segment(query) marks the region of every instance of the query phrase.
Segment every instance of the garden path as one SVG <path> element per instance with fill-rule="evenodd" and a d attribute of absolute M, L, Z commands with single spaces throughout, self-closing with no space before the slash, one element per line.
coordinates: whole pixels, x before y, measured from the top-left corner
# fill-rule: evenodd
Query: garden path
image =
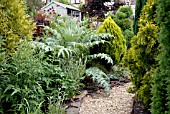
<path fill-rule="evenodd" d="M 87 96 L 83 98 L 80 108 L 79 113 L 80 114 L 131 114 L 133 108 L 134 96 L 136 95 L 132 94 L 131 94 L 126 91 L 129 86 L 131 86 L 131 83 L 126 83 L 120 86 L 116 86 L 112 87 L 111 91 L 110 96 L 108 96 L 103 92 L 101 92 L 101 91 L 92 96 L 85 95 Z"/>

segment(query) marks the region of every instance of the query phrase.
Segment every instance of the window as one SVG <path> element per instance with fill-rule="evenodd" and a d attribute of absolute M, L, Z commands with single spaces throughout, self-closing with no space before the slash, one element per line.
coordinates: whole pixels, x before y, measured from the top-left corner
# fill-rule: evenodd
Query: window
<path fill-rule="evenodd" d="M 72 11 L 73 16 L 79 17 L 78 16 L 80 15 L 78 11 Z"/>
<path fill-rule="evenodd" d="M 79 4 L 80 2 L 80 0 L 70 0 L 70 3 L 73 4 Z"/>

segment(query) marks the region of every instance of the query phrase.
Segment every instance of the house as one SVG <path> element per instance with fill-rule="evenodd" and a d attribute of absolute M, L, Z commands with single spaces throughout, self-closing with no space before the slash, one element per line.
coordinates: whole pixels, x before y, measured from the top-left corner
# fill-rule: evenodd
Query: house
<path fill-rule="evenodd" d="M 56 13 L 62 16 L 67 16 L 71 18 L 73 17 L 77 17 L 79 21 L 80 19 L 81 21 L 81 13 L 79 9 L 74 7 L 70 5 L 65 4 L 57 2 L 53 0 L 46 0 L 46 5 L 43 7 L 41 9 L 48 12 L 52 13 Z"/>

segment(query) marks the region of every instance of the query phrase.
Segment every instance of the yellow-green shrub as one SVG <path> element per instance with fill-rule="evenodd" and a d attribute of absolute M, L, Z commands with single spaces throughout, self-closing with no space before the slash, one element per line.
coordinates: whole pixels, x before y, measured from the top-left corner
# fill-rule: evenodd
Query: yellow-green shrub
<path fill-rule="evenodd" d="M 15 50 L 16 46 L 18 45 L 20 40 L 23 39 L 31 40 L 32 38 L 32 34 L 34 26 L 30 20 L 27 18 L 29 18 L 27 14 L 25 13 L 26 7 L 24 7 L 23 0 L 1 0 L 0 3 L 0 36 L 3 36 L 4 44 L 2 46 L 7 49 L 7 50 L 11 52 Z"/>
<path fill-rule="evenodd" d="M 112 39 L 110 39 L 110 45 L 108 44 L 104 44 L 106 45 L 102 46 L 103 50 L 104 51 L 112 57 L 115 63 L 121 62 L 120 61 L 126 51 L 126 41 L 124 37 L 123 36 L 122 32 L 120 28 L 114 21 L 115 20 L 111 20 L 113 19 L 109 16 L 107 19 L 105 19 L 103 23 L 101 24 L 103 25 L 100 25 L 97 31 L 97 33 L 109 33 L 115 37 Z"/>
<path fill-rule="evenodd" d="M 132 74 L 130 78 L 134 86 L 133 91 L 137 93 L 137 95 L 138 99 L 142 99 L 143 102 L 146 109 L 147 107 L 147 110 L 150 106 L 149 105 L 151 101 L 151 91 L 150 91 L 153 78 L 153 73 L 156 67 L 157 63 L 157 62 L 155 59 L 155 57 L 157 57 L 159 51 L 158 46 L 158 42 L 157 38 L 158 34 L 158 27 L 156 23 L 155 16 L 156 4 L 154 0 L 148 0 L 142 11 L 142 14 L 139 20 L 139 31 L 136 36 L 133 37 L 131 41 L 131 47 L 124 58 L 124 65 L 128 67 L 131 70 Z"/>

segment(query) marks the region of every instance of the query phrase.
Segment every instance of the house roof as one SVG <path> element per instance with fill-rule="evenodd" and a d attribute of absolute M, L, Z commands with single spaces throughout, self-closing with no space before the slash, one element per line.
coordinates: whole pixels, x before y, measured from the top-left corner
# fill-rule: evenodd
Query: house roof
<path fill-rule="evenodd" d="M 79 9 L 69 5 L 57 2 L 53 1 L 52 2 L 48 4 L 41 8 L 42 9 L 47 8 L 45 7 L 49 6 L 53 4 L 56 4 L 66 9 L 70 9 L 78 11 L 81 11 Z"/>

